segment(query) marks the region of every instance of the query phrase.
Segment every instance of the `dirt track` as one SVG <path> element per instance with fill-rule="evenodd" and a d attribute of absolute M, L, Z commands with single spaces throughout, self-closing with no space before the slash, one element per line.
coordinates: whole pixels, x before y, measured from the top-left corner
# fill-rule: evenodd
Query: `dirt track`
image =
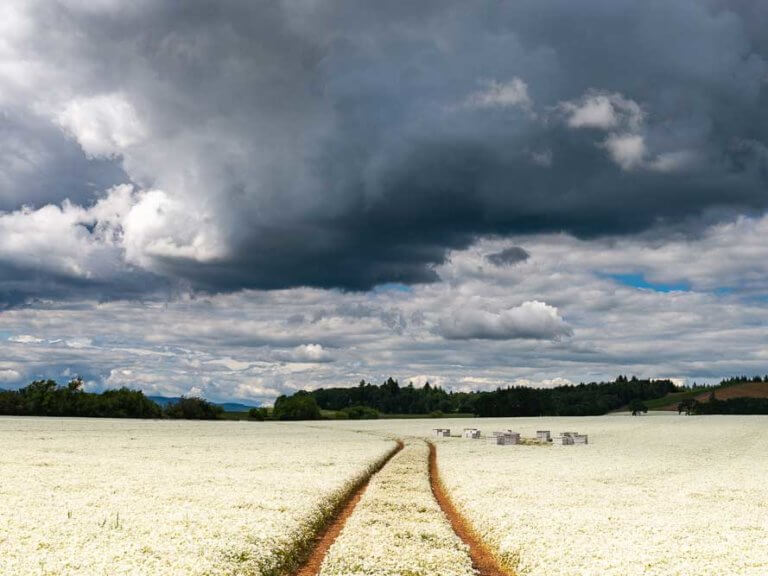
<path fill-rule="evenodd" d="M 447 517 L 454 531 L 469 548 L 469 552 L 474 566 L 480 576 L 516 576 L 513 572 L 504 569 L 500 564 L 495 556 L 488 547 L 479 537 L 471 525 L 456 508 L 444 488 L 440 480 L 437 464 L 437 455 L 435 445 L 429 442 L 430 453 L 429 458 L 429 475 L 433 493 L 441 508 Z"/>
<path fill-rule="evenodd" d="M 318 574 L 323 561 L 328 551 L 344 527 L 367 488 L 371 478 L 389 462 L 403 447 L 403 442 L 397 441 L 397 447 L 371 474 L 367 480 L 363 483 L 350 495 L 332 521 L 318 535 L 308 558 L 292 576 L 314 576 Z"/>

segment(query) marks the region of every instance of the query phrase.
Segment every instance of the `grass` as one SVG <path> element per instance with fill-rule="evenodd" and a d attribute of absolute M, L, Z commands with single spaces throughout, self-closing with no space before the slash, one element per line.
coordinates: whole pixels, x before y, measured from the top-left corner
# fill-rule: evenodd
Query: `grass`
<path fill-rule="evenodd" d="M 422 419 L 431 418 L 430 414 L 397 414 L 379 413 L 379 419 Z M 248 420 L 248 412 L 224 412 L 220 415 L 220 419 L 232 421 Z M 441 417 L 446 418 L 471 418 L 475 415 L 471 413 L 446 413 Z M 323 419 L 336 420 L 336 411 L 321 409 L 321 415 Z"/>
<path fill-rule="evenodd" d="M 224 412 L 220 414 L 220 418 L 226 420 L 230 420 L 234 421 L 241 420 L 248 420 L 248 412 Z"/>
<path fill-rule="evenodd" d="M 680 401 L 693 398 L 704 392 L 708 392 L 710 389 L 702 387 L 697 387 L 682 392 L 672 393 L 660 398 L 649 400 L 645 400 L 644 403 L 649 410 L 677 409 L 677 405 Z"/>

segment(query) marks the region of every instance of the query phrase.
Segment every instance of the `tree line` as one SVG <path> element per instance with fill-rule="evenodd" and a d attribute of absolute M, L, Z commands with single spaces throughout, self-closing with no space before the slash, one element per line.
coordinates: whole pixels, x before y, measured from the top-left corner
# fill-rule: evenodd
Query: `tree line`
<path fill-rule="evenodd" d="M 685 413 L 689 415 L 711 415 L 715 414 L 728 415 L 768 415 L 768 398 L 746 397 L 738 397 L 722 400 L 717 398 L 713 390 L 706 402 L 702 402 L 695 399 L 688 399 L 681 401 L 678 405 L 678 413 Z"/>
<path fill-rule="evenodd" d="M 191 397 L 184 397 L 164 408 L 144 395 L 142 391 L 123 388 L 96 393 L 84 392 L 82 379 L 76 377 L 63 387 L 53 380 L 38 380 L 18 390 L 0 390 L 0 415 L 25 416 L 92 417 L 119 418 L 218 419 L 223 411 L 221 407 L 215 405 L 201 398 Z"/>
<path fill-rule="evenodd" d="M 621 375 L 611 382 L 595 382 L 544 388 L 521 386 L 500 387 L 493 391 L 451 392 L 427 383 L 421 388 L 414 387 L 412 383 L 402 386 L 391 377 L 379 386 L 362 381 L 356 387 L 319 389 L 301 393 L 314 399 L 319 409 L 337 411 L 359 407 L 366 407 L 386 414 L 447 414 L 467 413 L 482 417 L 545 416 L 575 416 L 600 415 L 628 405 L 634 400 L 648 400 L 658 398 L 681 390 L 672 381 L 664 379 L 660 380 L 640 379 Z"/>

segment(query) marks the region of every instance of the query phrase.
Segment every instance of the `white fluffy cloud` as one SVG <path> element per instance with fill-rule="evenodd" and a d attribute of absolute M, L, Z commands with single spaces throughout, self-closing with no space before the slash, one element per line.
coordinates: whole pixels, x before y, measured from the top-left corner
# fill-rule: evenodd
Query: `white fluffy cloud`
<path fill-rule="evenodd" d="M 608 131 L 623 128 L 635 131 L 639 130 L 643 121 L 644 115 L 643 111 L 639 104 L 633 100 L 625 97 L 619 93 L 607 93 L 593 90 L 585 94 L 580 100 L 562 102 L 559 106 L 560 110 L 566 115 L 568 125 L 572 128 L 594 128 Z"/>
<path fill-rule="evenodd" d="M 35 336 L 26 334 L 21 334 L 8 337 L 8 341 L 23 344 L 36 344 L 44 342 L 44 340 Z"/>
<path fill-rule="evenodd" d="M 507 82 L 489 81 L 484 89 L 472 93 L 465 101 L 466 106 L 478 108 L 498 108 L 517 107 L 529 109 L 533 103 L 528 91 L 528 86 L 525 81 L 517 77 L 515 77 Z"/>
<path fill-rule="evenodd" d="M 557 107 L 560 113 L 564 115 L 567 126 L 573 129 L 597 129 L 608 134 L 597 144 L 606 150 L 613 162 L 625 171 L 641 169 L 664 173 L 673 172 L 691 167 L 698 158 L 694 150 L 684 149 L 666 150 L 653 154 L 648 150 L 647 138 L 646 113 L 638 102 L 619 93 L 610 93 L 592 90 L 577 100 L 562 102 Z"/>
<path fill-rule="evenodd" d="M 17 381 L 21 378 L 21 374 L 17 371 L 12 369 L 0 369 L 0 382 L 13 382 Z"/>
<path fill-rule="evenodd" d="M 13 212 L 0 213 L 0 260 L 12 263 L 21 269 L 30 268 L 79 278 L 107 278 L 113 276 L 122 263 L 118 251 L 121 238 L 120 221 L 128 212 L 133 201 L 132 188 L 128 186 L 118 186 L 111 190 L 90 208 L 83 208 L 66 201 L 59 205 L 47 205 L 37 209 L 24 207 Z"/>
<path fill-rule="evenodd" d="M 88 156 L 92 157 L 121 155 L 130 147 L 138 143 L 146 136 L 146 130 L 131 103 L 124 94 L 112 93 L 74 99 L 66 103 L 61 111 L 55 115 L 59 124 L 74 137 Z"/>
<path fill-rule="evenodd" d="M 275 356 L 278 360 L 301 363 L 320 363 L 333 361 L 332 355 L 321 344 L 302 344 L 288 351 L 281 351 L 276 353 Z"/>
<path fill-rule="evenodd" d="M 131 185 L 121 185 L 110 189 L 90 207 L 84 208 L 66 201 L 59 205 L 46 205 L 36 209 L 25 207 L 12 212 L 0 213 L 0 261 L 9 262 L 22 269 L 32 269 L 77 278 L 105 281 L 117 281 L 121 275 L 130 273 L 129 264 L 149 270 L 157 270 L 159 261 L 170 258 L 209 263 L 225 254 L 224 242 L 207 220 L 207 216 L 187 207 L 161 190 L 138 192 Z"/>
<path fill-rule="evenodd" d="M 137 201 L 121 222 L 124 234 L 122 243 L 127 261 L 154 270 L 157 259 L 178 258 L 201 262 L 209 262 L 226 255 L 226 248 L 216 227 L 211 225 L 209 217 L 190 208 L 176 198 L 160 190 L 150 190 L 140 195 Z"/>
<path fill-rule="evenodd" d="M 610 134 L 603 143 L 613 161 L 625 170 L 631 170 L 639 167 L 643 165 L 647 151 L 643 136 L 638 134 Z"/>
<path fill-rule="evenodd" d="M 519 306 L 497 312 L 480 309 L 460 308 L 441 318 L 438 329 L 439 333 L 446 338 L 455 340 L 474 339 L 506 340 L 513 339 L 555 339 L 572 334 L 572 330 L 559 314 L 557 308 L 536 300 L 524 302 Z"/>

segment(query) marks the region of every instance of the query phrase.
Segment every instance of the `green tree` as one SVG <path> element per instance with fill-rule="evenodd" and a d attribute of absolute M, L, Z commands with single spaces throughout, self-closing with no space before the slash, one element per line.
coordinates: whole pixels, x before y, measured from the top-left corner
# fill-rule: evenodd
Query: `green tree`
<path fill-rule="evenodd" d="M 176 419 L 213 420 L 219 418 L 223 411 L 221 407 L 211 403 L 199 397 L 182 397 L 178 402 L 170 404 L 165 408 L 165 415 L 169 418 Z"/>
<path fill-rule="evenodd" d="M 686 399 L 681 401 L 678 405 L 678 414 L 682 414 L 684 411 L 686 415 L 691 415 L 697 402 L 693 399 Z"/>
<path fill-rule="evenodd" d="M 277 398 L 273 411 L 273 416 L 279 420 L 317 420 L 321 418 L 320 410 L 314 398 L 307 392 L 300 391 L 289 397 L 283 395 Z"/>
<path fill-rule="evenodd" d="M 248 413 L 248 417 L 250 420 L 261 421 L 267 420 L 269 417 L 269 409 L 262 407 L 255 407 L 250 409 Z"/>
<path fill-rule="evenodd" d="M 633 416 L 637 416 L 643 413 L 647 413 L 648 409 L 644 402 L 639 399 L 633 399 L 629 405 L 629 409 Z"/>

